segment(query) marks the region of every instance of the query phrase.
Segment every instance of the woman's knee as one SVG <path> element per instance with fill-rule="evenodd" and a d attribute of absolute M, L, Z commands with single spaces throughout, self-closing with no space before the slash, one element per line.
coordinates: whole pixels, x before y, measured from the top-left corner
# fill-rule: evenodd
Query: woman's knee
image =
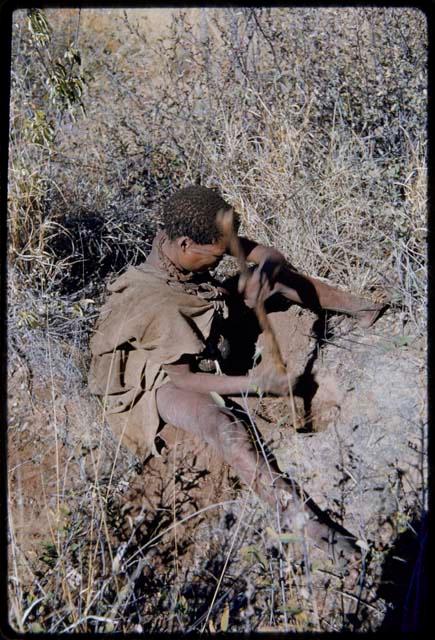
<path fill-rule="evenodd" d="M 232 439 L 233 425 L 234 420 L 226 412 L 222 412 L 218 406 L 215 405 L 210 407 L 204 412 L 202 421 L 203 427 L 203 435 L 206 442 L 219 450 L 222 455 L 230 445 Z"/>
<path fill-rule="evenodd" d="M 249 455 L 250 440 L 245 428 L 228 410 L 223 411 L 219 406 L 214 403 L 211 397 L 190 392 L 182 392 L 171 383 L 166 383 L 157 392 L 157 408 L 162 419 L 199 437 L 212 447 L 227 461 L 231 464 L 237 463 L 237 459 Z"/>

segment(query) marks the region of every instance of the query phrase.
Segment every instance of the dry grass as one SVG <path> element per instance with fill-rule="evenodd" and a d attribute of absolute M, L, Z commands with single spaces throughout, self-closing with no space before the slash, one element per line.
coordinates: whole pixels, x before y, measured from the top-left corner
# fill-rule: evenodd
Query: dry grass
<path fill-rule="evenodd" d="M 160 519 L 153 519 L 145 508 L 131 516 L 124 497 L 135 476 L 135 460 L 117 449 L 86 391 L 87 341 L 107 279 L 128 264 L 143 261 L 159 223 L 158 205 L 178 187 L 189 183 L 216 184 L 241 214 L 243 232 L 282 251 L 296 267 L 364 295 L 388 296 L 399 310 L 404 336 L 426 336 L 426 61 L 427 33 L 423 14 L 409 9 L 255 9 L 174 10 L 162 38 L 158 38 L 154 13 L 148 26 L 144 14 L 112 10 L 102 17 L 96 10 L 47 11 L 50 27 L 30 34 L 24 12 L 14 13 L 9 184 L 9 255 L 10 371 L 22 369 L 33 407 L 29 419 L 46 419 L 45 443 L 52 454 L 53 484 L 42 485 L 46 537 L 36 557 L 29 554 L 18 527 L 21 473 L 10 470 L 10 623 L 19 631 L 164 631 L 339 630 L 357 624 L 344 615 L 354 598 L 368 628 L 377 628 L 386 613 L 382 599 L 372 604 L 328 575 L 313 585 L 309 559 L 298 561 L 277 520 L 268 534 L 263 527 L 267 515 L 249 493 L 185 513 L 173 497 L 183 495 L 183 464 L 162 487 Z M 196 521 L 201 547 L 190 566 L 177 556 L 179 526 Z M 65 88 L 81 82 L 84 93 L 65 103 L 47 79 L 58 58 L 66 65 Z M 399 498 L 397 530 L 411 523 L 411 509 Z M 18 426 L 26 416 L 28 399 L 16 388 Z M 20 442 L 14 421 L 9 428 L 14 447 Z M 80 49 L 81 65 L 63 54 Z M 47 396 L 31 391 L 39 378 Z M 364 576 L 367 593 L 377 578 Z M 214 519 L 203 521 L 202 516 L 216 512 Z M 226 519 L 236 518 L 234 526 L 226 527 Z"/>

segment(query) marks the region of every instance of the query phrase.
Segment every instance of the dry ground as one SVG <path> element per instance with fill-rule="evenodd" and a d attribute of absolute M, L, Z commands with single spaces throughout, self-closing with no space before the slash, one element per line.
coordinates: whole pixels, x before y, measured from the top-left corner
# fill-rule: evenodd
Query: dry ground
<path fill-rule="evenodd" d="M 168 425 L 161 434 L 162 455 L 138 466 L 126 450 L 118 448 L 99 416 L 99 407 L 86 391 L 82 362 L 77 361 L 76 378 L 66 390 L 64 379 L 37 372 L 16 351 L 10 361 L 9 412 L 9 479 L 14 571 L 22 591 L 36 590 L 35 580 L 42 583 L 61 561 L 66 576 L 86 576 L 86 559 L 70 556 L 68 547 L 93 533 L 76 519 L 90 495 L 103 500 L 108 530 L 113 558 L 120 549 L 124 564 L 118 571 L 119 580 L 132 573 L 140 556 L 144 564 L 132 588 L 136 611 L 124 610 L 146 629 L 156 625 L 165 606 L 169 615 L 163 629 L 199 629 L 205 623 L 218 626 L 224 607 L 229 608 L 229 630 L 300 628 L 307 623 L 319 628 L 377 628 L 400 623 L 403 590 L 415 560 L 419 513 L 425 504 L 425 447 L 424 342 L 400 339 L 399 315 L 389 311 L 371 330 L 359 331 L 350 319 L 334 317 L 335 329 L 328 329 L 315 315 L 296 307 L 274 316 L 274 323 L 290 370 L 314 380 L 304 400 L 296 398 L 297 421 L 295 430 L 288 403 L 280 399 L 249 400 L 249 406 L 267 446 L 274 453 L 282 470 L 297 478 L 321 506 L 372 548 L 373 559 L 361 576 L 361 584 L 342 584 L 322 558 L 311 555 L 311 569 L 308 573 L 297 550 L 283 538 L 279 541 L 279 522 L 203 444 Z M 287 618 L 271 604 L 274 572 L 285 571 Z M 172 584 L 174 602 L 162 602 L 157 585 Z M 395 575 L 394 561 L 408 569 L 392 587 L 385 572 Z M 402 537 L 411 535 L 411 542 L 395 556 Z M 206 616 L 216 590 L 216 608 Z"/>

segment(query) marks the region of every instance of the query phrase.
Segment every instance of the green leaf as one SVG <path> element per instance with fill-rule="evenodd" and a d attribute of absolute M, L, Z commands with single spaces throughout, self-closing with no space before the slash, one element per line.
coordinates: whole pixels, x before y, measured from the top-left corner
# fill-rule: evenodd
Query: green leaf
<path fill-rule="evenodd" d="M 269 537 L 282 543 L 298 543 L 303 542 L 303 537 L 299 536 L 292 533 L 285 532 L 280 534 L 270 527 L 266 527 L 266 532 L 268 533 Z"/>
<path fill-rule="evenodd" d="M 265 556 L 257 546 L 253 545 L 249 545 L 241 548 L 240 551 L 243 555 L 247 555 L 252 554 L 255 558 L 262 566 L 265 570 L 267 567 L 267 561 Z"/>
<path fill-rule="evenodd" d="M 303 613 L 303 609 L 299 606 L 297 605 L 291 606 L 293 605 L 286 605 L 288 606 L 283 606 L 279 607 L 279 610 L 293 616 L 295 616 L 299 615 Z"/>
<path fill-rule="evenodd" d="M 303 542 L 303 538 L 294 534 L 288 533 L 280 533 L 278 537 L 281 542 L 284 543 L 299 543 Z"/>
<path fill-rule="evenodd" d="M 381 348 L 386 352 L 392 351 L 397 348 L 410 346 L 413 342 L 415 340 L 415 336 L 394 336 L 391 340 L 387 341 L 381 343 Z"/>
<path fill-rule="evenodd" d="M 393 342 L 396 347 L 409 346 L 412 342 L 414 340 L 414 336 L 398 336 L 393 338 Z"/>

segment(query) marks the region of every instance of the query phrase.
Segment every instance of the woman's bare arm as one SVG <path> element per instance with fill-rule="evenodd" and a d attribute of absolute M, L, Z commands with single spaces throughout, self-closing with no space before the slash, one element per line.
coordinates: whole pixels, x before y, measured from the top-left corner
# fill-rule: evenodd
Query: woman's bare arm
<path fill-rule="evenodd" d="M 300 273 L 277 249 L 259 244 L 247 238 L 239 237 L 240 241 L 244 250 L 247 261 L 256 263 L 260 266 L 253 271 L 249 278 L 239 278 L 239 292 L 243 294 L 247 305 L 253 308 L 261 294 L 264 301 L 271 293 L 278 293 L 288 300 L 301 304 L 317 312 L 321 309 L 327 309 L 353 315 L 357 319 L 359 326 L 365 328 L 371 326 L 388 306 L 385 302 L 376 303 L 371 300 L 363 298 L 337 288 L 311 276 Z"/>
<path fill-rule="evenodd" d="M 242 273 L 239 278 L 238 285 L 238 290 L 243 296 L 248 307 L 254 308 L 257 302 L 261 298 L 264 300 L 270 296 L 275 286 L 278 282 L 282 274 L 286 273 L 293 268 L 281 252 L 273 247 L 269 247 L 258 243 L 245 237 L 239 237 L 240 244 L 246 261 L 255 263 L 258 267 L 248 273 Z M 231 256 L 231 249 L 228 251 Z"/>
<path fill-rule="evenodd" d="M 179 388 L 184 390 L 197 392 L 206 394 L 212 391 L 216 392 L 222 395 L 237 395 L 247 393 L 257 393 L 260 391 L 267 392 L 279 395 L 286 395 L 288 392 L 288 381 L 286 376 L 275 372 L 274 370 L 267 371 L 260 374 L 252 373 L 248 376 L 239 376 L 217 375 L 209 373 L 196 372 L 192 372 L 188 363 L 179 363 L 177 364 L 165 365 L 164 369 L 168 374 L 172 383 Z"/>

